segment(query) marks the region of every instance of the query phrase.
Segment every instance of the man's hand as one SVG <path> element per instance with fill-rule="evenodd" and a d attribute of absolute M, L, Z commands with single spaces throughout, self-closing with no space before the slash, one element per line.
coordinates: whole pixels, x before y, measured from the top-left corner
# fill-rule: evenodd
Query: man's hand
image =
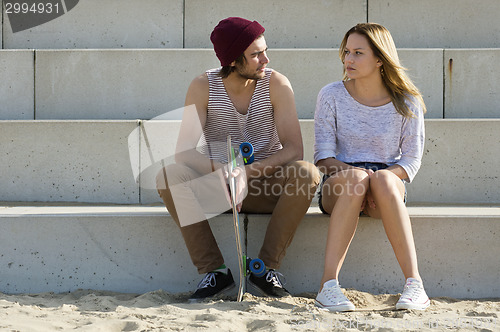
<path fill-rule="evenodd" d="M 233 178 L 235 181 L 235 191 L 234 195 L 236 207 L 238 212 L 241 212 L 242 203 L 248 192 L 246 171 L 244 167 L 239 166 L 234 169 L 231 173 L 231 177 L 226 170 L 223 172 L 225 176 Z M 228 187 L 230 196 L 232 200 L 231 192 L 229 186 Z"/>

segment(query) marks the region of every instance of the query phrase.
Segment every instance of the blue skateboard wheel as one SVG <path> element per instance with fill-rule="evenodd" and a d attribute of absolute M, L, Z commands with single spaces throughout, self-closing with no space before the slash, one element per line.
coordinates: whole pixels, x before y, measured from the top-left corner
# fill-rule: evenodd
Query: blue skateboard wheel
<path fill-rule="evenodd" d="M 250 260 L 249 269 L 254 275 L 258 277 L 262 277 L 264 276 L 266 272 L 266 268 L 264 262 L 260 259 L 258 258 Z"/>
<path fill-rule="evenodd" d="M 243 142 L 245 143 L 240 144 L 240 152 L 243 158 L 244 163 L 245 165 L 250 164 L 254 161 L 254 150 L 252 144 L 248 142 Z"/>

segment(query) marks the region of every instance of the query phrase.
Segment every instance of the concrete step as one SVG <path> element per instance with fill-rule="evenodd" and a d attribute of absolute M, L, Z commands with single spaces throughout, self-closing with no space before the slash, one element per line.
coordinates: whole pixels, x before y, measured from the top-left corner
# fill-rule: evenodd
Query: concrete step
<path fill-rule="evenodd" d="M 73 120 L 69 121 L 0 121 L 0 139 L 2 143 L 0 166 L 3 175 L 0 179 L 0 201 L 22 201 L 145 204 L 160 202 L 154 186 L 154 178 L 159 167 L 161 158 L 165 158 L 167 163 L 172 162 L 180 121 L 145 121 L 146 131 L 150 145 L 150 150 L 146 148 L 144 132 L 138 130 L 138 121 Z M 477 119 L 435 120 L 430 118 L 426 122 L 426 143 L 422 166 L 413 183 L 408 186 L 409 203 L 461 203 L 468 204 L 500 203 L 500 181 L 494 165 L 500 165 L 500 141 L 497 136 L 500 131 L 500 119 L 481 120 Z M 306 160 L 313 161 L 314 120 L 300 120 Z M 137 177 L 141 185 L 135 182 Z"/>
<path fill-rule="evenodd" d="M 338 47 L 345 32 L 357 22 L 379 22 L 389 28 L 398 47 L 478 48 L 487 47 L 500 47 L 498 36 L 500 32 L 497 15 L 500 10 L 500 3 L 495 0 L 483 0 L 478 4 L 465 0 L 442 0 L 437 2 L 432 0 L 413 1 L 409 0 L 353 0 L 348 2 L 340 0 L 310 2 L 299 0 L 289 0 L 285 2 L 272 2 L 257 0 L 251 3 L 224 0 L 213 2 L 198 0 L 151 0 L 144 3 L 128 0 L 121 0 L 119 5 L 111 1 L 88 0 L 80 2 L 68 12 L 49 22 L 14 34 L 7 14 L 3 14 L 3 34 L 3 47 L 28 49 L 57 48 L 188 48 L 210 47 L 209 34 L 218 21 L 229 16 L 240 16 L 257 20 L 265 26 L 270 48 L 323 48 Z"/>
<path fill-rule="evenodd" d="M 0 53 L 0 74 L 2 78 L 0 81 L 0 95 L 3 101 L 0 107 L 0 120 L 6 120 L 10 119 L 21 120 L 29 120 L 35 118 L 35 98 L 34 51 L 22 50 L 2 50 Z"/>
<path fill-rule="evenodd" d="M 127 137 L 137 126 L 137 121 L 116 121 L 0 121 L 2 145 L 0 167 L 2 171 L 0 201 L 58 201 L 104 203 L 102 202 L 129 204 L 139 203 L 139 187 L 134 180 L 129 155 Z"/>
<path fill-rule="evenodd" d="M 69 11 L 60 8 L 58 17 L 46 23 L 23 31 L 13 32 L 9 15 L 3 13 L 3 48 L 10 49 L 96 48 L 165 48 L 183 47 L 183 0 L 171 0 L 167 1 L 155 0 L 148 1 L 140 4 L 132 0 L 122 0 L 118 3 L 113 1 L 87 0 L 81 1 Z M 26 19 L 18 16 L 18 20 Z M 57 14 L 55 7 L 53 12 Z M 61 0 L 60 4 L 66 2 Z"/>
<path fill-rule="evenodd" d="M 74 50 L 0 51 L 0 67 L 3 102 L 0 106 L 0 119 L 8 120 L 49 119 L 150 119 L 183 106 L 186 92 L 191 80 L 205 71 L 220 66 L 212 50 L 207 49 L 145 50 L 100 50 Z M 416 84 L 421 90 L 428 108 L 427 118 L 500 118 L 500 95 L 496 93 L 500 76 L 490 74 L 500 69 L 500 49 L 483 49 L 479 50 L 463 49 L 399 49 L 400 57 Z M 294 89 L 299 119 L 313 119 L 317 95 L 324 85 L 341 79 L 342 68 L 337 49 L 277 49 L 269 51 L 270 67 L 287 75 Z"/>
<path fill-rule="evenodd" d="M 162 206 L 124 206 L 108 205 L 67 206 L 62 205 L 40 206 L 22 205 L 0 207 L 0 265 L 2 272 L 0 291 L 6 293 L 66 292 L 78 289 L 90 289 L 137 293 L 163 289 L 169 292 L 193 291 L 200 278 L 191 262 L 178 228 Z M 498 297 L 500 272 L 497 258 L 500 253 L 497 243 L 500 226 L 500 207 L 482 206 L 453 206 L 444 207 L 432 206 L 409 207 L 418 254 L 420 270 L 430 297 L 445 296 L 460 298 L 479 298 Z M 381 221 L 362 217 L 340 276 L 342 286 L 375 293 L 400 293 L 404 280 L 382 226 Z M 317 291 L 322 274 L 325 242 L 330 217 L 321 214 L 317 208 L 312 207 L 299 227 L 280 270 L 287 279 L 287 288 L 294 294 Z M 211 220 L 211 225 L 227 264 L 238 278 L 238 274 L 231 214 L 225 214 Z M 269 215 L 248 215 L 248 255 L 256 255 L 261 245 Z"/>

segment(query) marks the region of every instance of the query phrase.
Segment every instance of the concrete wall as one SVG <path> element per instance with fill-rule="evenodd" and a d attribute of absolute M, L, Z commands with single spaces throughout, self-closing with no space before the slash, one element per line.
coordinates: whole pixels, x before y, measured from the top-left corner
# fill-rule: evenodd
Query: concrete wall
<path fill-rule="evenodd" d="M 427 107 L 426 119 L 440 119 L 444 118 L 443 93 L 443 74 L 442 63 L 443 49 L 402 49 L 397 51 L 402 65 L 408 70 L 407 72 L 413 82 L 421 92 Z M 498 113 L 500 114 L 500 109 Z"/>
<path fill-rule="evenodd" d="M 79 122 L 8 121 L 0 123 L 0 140 L 2 144 L 0 163 L 2 174 L 0 181 L 0 201 L 42 201 L 112 203 L 139 203 L 139 189 L 133 178 L 130 164 L 127 137 L 138 124 L 134 121 L 122 121 L 111 123 L 105 121 Z"/>
<path fill-rule="evenodd" d="M 346 31 L 356 23 L 366 21 L 366 0 L 344 1 L 303 1 L 299 0 L 275 1 L 258 0 L 250 2 L 224 0 L 220 1 L 186 0 L 185 17 L 185 47 L 200 47 L 207 48 L 212 47 L 209 38 L 211 32 L 220 20 L 232 16 L 241 16 L 251 20 L 256 20 L 266 28 L 266 39 L 270 48 L 303 48 L 318 47 L 323 48 L 338 47 Z"/>
<path fill-rule="evenodd" d="M 500 118 L 500 78 L 498 65 L 500 62 L 500 48 L 497 49 L 445 50 L 445 117 L 450 118 Z"/>
<path fill-rule="evenodd" d="M 105 1 L 97 0 L 85 0 L 79 2 L 74 8 L 63 15 L 51 21 L 24 31 L 13 33 L 9 21 L 8 16 L 4 14 L 3 27 L 4 33 L 3 48 L 38 49 L 91 48 L 176 48 L 183 47 L 183 0 L 150 0 L 146 1 L 120 0 Z"/>
<path fill-rule="evenodd" d="M 219 65 L 213 51 L 208 49 L 161 50 L 35 50 L 35 61 L 32 51 L 0 51 L 0 57 L 5 77 L 12 77 L 2 81 L 6 87 L 2 91 L 4 103 L 0 107 L 0 119 L 24 120 L 31 119 L 149 119 L 183 106 L 186 92 L 192 79 L 206 70 Z M 323 86 L 333 81 L 341 79 L 342 71 L 337 49 L 312 49 L 294 50 L 270 50 L 271 66 L 289 77 L 295 92 L 297 109 L 300 119 L 313 118 L 317 94 Z M 403 64 L 407 67 L 416 84 L 422 90 L 428 109 L 427 118 L 443 118 L 443 50 L 425 50 L 401 49 L 400 53 Z M 447 99 L 452 108 L 457 105 L 452 100 L 462 98 L 462 93 L 457 93 Z M 491 105 L 497 99 L 496 95 L 490 94 Z M 458 63 L 455 67 L 457 72 L 463 70 Z M 500 114 L 498 109 L 488 114 Z M 485 55 L 493 51 L 482 50 Z M 455 116 L 452 111 L 445 113 Z"/>
<path fill-rule="evenodd" d="M 186 92 L 191 80 L 210 68 L 217 67 L 218 64 L 212 50 L 80 50 L 76 51 L 44 50 L 37 51 L 36 72 L 36 119 L 149 119 L 183 106 Z"/>
<path fill-rule="evenodd" d="M 148 137 L 153 154 L 154 164 L 152 168 L 143 133 L 139 133 L 136 121 L 0 121 L 2 147 L 0 165 L 4 175 L 0 180 L 0 201 L 39 201 L 134 203 L 150 204 L 160 201 L 154 186 L 154 180 L 160 164 L 158 156 L 165 158 L 167 164 L 173 161 L 179 121 L 158 122 L 147 124 Z M 426 121 L 426 143 L 422 166 L 413 183 L 408 186 L 409 203 L 483 203 L 498 204 L 500 195 L 500 181 L 493 165 L 500 164 L 498 132 L 500 127 L 500 120 L 430 120 Z M 314 130 L 313 120 L 301 120 L 301 127 L 305 150 L 305 160 L 313 161 Z M 139 173 L 139 168 L 144 171 L 140 180 L 143 187 L 139 190 L 133 175 Z M 130 155 L 137 156 L 132 163 L 137 170 L 132 170 Z"/>
<path fill-rule="evenodd" d="M 192 79 L 206 70 L 219 65 L 213 51 L 208 49 L 162 50 L 39 50 L 34 52 L 6 50 L 0 52 L 0 69 L 5 78 L 1 83 L 4 87 L 1 91 L 3 103 L 0 107 L 0 120 L 48 119 L 148 119 L 183 106 L 186 91 Z M 427 118 L 470 118 L 500 118 L 500 97 L 496 92 L 500 82 L 497 76 L 489 73 L 497 71 L 496 65 L 500 57 L 500 49 L 461 50 L 422 49 L 399 49 L 401 61 L 424 96 L 428 109 Z M 271 67 L 285 74 L 290 80 L 294 89 L 299 117 L 303 119 L 313 118 L 317 94 L 324 85 L 341 78 L 342 69 L 336 49 L 304 49 L 298 50 L 270 50 Z M 179 70 L 179 63 L 189 64 Z"/>
<path fill-rule="evenodd" d="M 360 0 L 310 1 L 290 0 L 285 2 L 258 0 L 251 3 L 228 0 L 213 1 L 193 0 L 151 0 L 139 2 L 130 0 L 101 1 L 97 0 L 79 1 L 75 8 L 50 22 L 21 32 L 13 33 L 7 15 L 4 15 L 3 26 L 3 48 L 147 48 L 210 47 L 209 37 L 210 33 L 219 20 L 229 16 L 240 16 L 257 20 L 266 27 L 270 48 L 324 48 L 337 47 L 346 31 L 358 22 L 378 22 L 388 27 L 394 37 L 397 46 L 403 48 L 455 48 L 500 47 L 500 25 L 496 16 L 500 9 L 500 3 L 495 0 L 482 0 L 478 2 L 471 0 L 423 0 L 419 1 L 405 0 Z"/>
<path fill-rule="evenodd" d="M 483 120 L 458 119 L 454 120 L 426 120 L 426 139 L 421 169 L 415 178 L 413 183 L 408 186 L 409 202 L 446 203 L 454 204 L 459 203 L 479 204 L 490 203 L 500 204 L 500 178 L 495 169 L 495 165 L 500 165 L 500 136 L 500 119 Z"/>
<path fill-rule="evenodd" d="M 342 64 L 338 55 L 338 49 L 320 49 L 288 50 L 270 50 L 268 54 L 270 58 L 270 67 L 282 73 L 288 77 L 294 89 L 298 114 L 301 119 L 313 119 L 317 96 L 321 88 L 330 82 L 342 80 Z M 428 110 L 425 118 L 443 118 L 443 73 L 442 64 L 443 50 L 435 49 L 399 49 L 399 53 L 402 63 L 407 69 L 414 82 L 421 91 L 424 97 Z"/>
<path fill-rule="evenodd" d="M 498 20 L 498 14 L 500 10 L 500 2 L 495 0 L 484 0 L 480 1 L 468 0 L 421 0 L 417 1 L 409 0 L 368 0 L 368 21 L 380 23 L 390 30 L 397 47 L 434 48 L 483 48 L 500 47 L 500 24 Z"/>
<path fill-rule="evenodd" d="M 10 51 L 0 51 L 0 97 L 1 101 L 0 106 L 0 120 L 13 119 L 34 119 L 34 51 Z"/>

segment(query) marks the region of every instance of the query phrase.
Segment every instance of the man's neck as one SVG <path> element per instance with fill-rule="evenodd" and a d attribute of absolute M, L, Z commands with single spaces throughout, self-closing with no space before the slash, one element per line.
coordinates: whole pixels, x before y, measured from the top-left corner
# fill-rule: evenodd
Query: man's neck
<path fill-rule="evenodd" d="M 236 94 L 241 94 L 247 92 L 251 89 L 253 91 L 255 87 L 256 81 L 255 79 L 250 79 L 242 76 L 236 72 L 232 72 L 227 78 L 223 79 L 226 89 Z"/>

